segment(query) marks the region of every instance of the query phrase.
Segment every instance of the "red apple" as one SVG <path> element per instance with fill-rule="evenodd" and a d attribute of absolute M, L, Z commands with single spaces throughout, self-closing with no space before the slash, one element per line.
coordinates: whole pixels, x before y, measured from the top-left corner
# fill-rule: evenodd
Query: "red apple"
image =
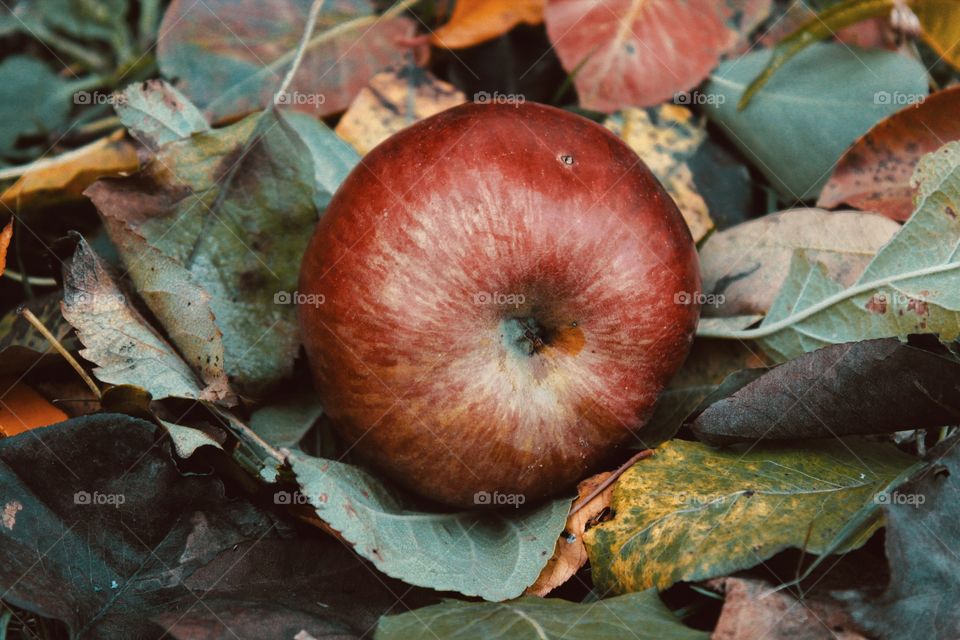
<path fill-rule="evenodd" d="M 566 489 L 610 458 L 618 447 L 639 442 L 656 397 L 687 356 L 697 322 L 700 282 L 696 250 L 678 209 L 641 160 L 619 138 L 587 119 L 548 106 L 529 104 L 470 104 L 451 109 L 401 131 L 371 151 L 340 187 L 318 225 L 302 263 L 300 317 L 303 339 L 325 410 L 352 453 L 398 483 L 426 497 L 456 506 L 528 502 Z"/>

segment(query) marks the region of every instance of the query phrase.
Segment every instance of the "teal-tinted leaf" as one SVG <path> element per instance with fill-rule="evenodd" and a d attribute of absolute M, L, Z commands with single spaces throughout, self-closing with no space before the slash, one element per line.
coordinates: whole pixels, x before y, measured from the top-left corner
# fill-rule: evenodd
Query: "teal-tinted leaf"
<path fill-rule="evenodd" d="M 499 603 L 471 603 L 450 601 L 398 615 L 382 617 L 374 637 L 378 640 L 421 640 L 434 637 L 449 640 L 621 640 L 625 638 L 640 640 L 707 640 L 707 633 L 687 628 L 663 603 L 654 589 L 646 591 L 587 603 L 574 603 L 559 599 L 546 599 L 528 596 L 514 601 Z"/>
<path fill-rule="evenodd" d="M 314 203 L 314 171 L 309 151 L 295 131 L 276 112 L 268 111 L 261 118 L 255 115 L 229 127 L 201 133 L 165 145 L 141 173 L 128 179 L 96 182 L 87 192 L 98 208 L 112 234 L 118 226 L 111 221 L 121 222 L 162 254 L 182 266 L 209 295 L 209 305 L 222 336 L 226 372 L 241 390 L 255 395 L 290 372 L 299 345 L 296 309 L 289 294 L 296 290 L 300 261 L 318 215 Z M 163 322 L 168 333 L 176 333 L 176 317 Z"/>
<path fill-rule="evenodd" d="M 122 63 L 133 53 L 132 37 L 126 21 L 129 2 L 124 0 L 22 0 L 16 10 L 26 33 L 38 36 L 56 48 L 60 38 L 48 39 L 43 36 L 49 32 L 57 32 L 69 35 L 79 40 L 95 40 L 105 42 L 111 45 Z"/>
<path fill-rule="evenodd" d="M 204 432 L 198 429 L 178 425 L 167 421 L 161 420 L 161 424 L 170 436 L 177 454 L 182 458 L 189 458 L 199 448 L 205 446 L 211 446 L 222 450 L 222 447 L 217 441 Z"/>
<path fill-rule="evenodd" d="M 155 151 L 164 144 L 188 137 L 193 134 L 209 130 L 209 126 L 202 114 L 188 99 L 175 88 L 162 80 L 151 80 L 144 83 L 137 83 L 129 86 L 121 93 L 122 99 L 114 106 L 121 121 L 133 137 L 149 148 Z"/>
<path fill-rule="evenodd" d="M 354 149 L 321 121 L 310 115 L 297 112 L 288 112 L 284 117 L 309 150 L 313 161 L 315 184 L 315 192 L 314 201 L 319 212 L 324 210 L 335 192 L 351 170 L 360 161 L 360 157 Z"/>
<path fill-rule="evenodd" d="M 9 157 L 23 155 L 12 151 L 19 136 L 34 135 L 57 129 L 65 124 L 70 108 L 71 85 L 52 71 L 48 66 L 38 59 L 26 56 L 13 56 L 5 60 L 0 66 L 0 84 L 6 97 L 0 101 L 0 155 Z"/>
<path fill-rule="evenodd" d="M 249 427 L 269 444 L 275 447 L 294 447 L 313 425 L 323 412 L 316 393 L 309 391 L 307 392 L 284 396 L 271 400 L 270 404 L 253 412 L 249 421 Z"/>
<path fill-rule="evenodd" d="M 819 43 L 803 51 L 784 65 L 743 111 L 738 111 L 737 104 L 747 86 L 762 70 L 772 55 L 769 51 L 758 51 L 721 64 L 704 87 L 705 94 L 716 98 L 705 106 L 706 113 L 752 161 L 783 197 L 791 203 L 815 198 L 826 181 L 834 164 L 849 145 L 879 121 L 899 109 L 907 99 L 919 100 L 928 93 L 925 68 L 918 62 L 896 53 L 880 50 L 862 50 L 839 44 Z"/>
<path fill-rule="evenodd" d="M 499 601 L 519 596 L 534 581 L 553 554 L 556 541 L 564 527 L 571 499 L 557 499 L 535 507 L 482 512 L 436 513 L 409 510 L 402 498 L 364 470 L 348 464 L 294 453 L 288 459 L 303 493 L 316 510 L 318 516 L 353 545 L 354 550 L 383 572 L 411 584 Z"/>
<path fill-rule="evenodd" d="M 166 77 L 178 78 L 180 88 L 215 122 L 262 108 L 270 103 L 293 59 L 293 52 L 303 31 L 311 0 L 280 0 L 268 4 L 251 0 L 207 0 L 201 9 L 191 0 L 174 0 L 166 11 L 160 29 L 158 58 L 161 70 Z M 310 46 L 281 106 L 321 116 L 343 111 L 378 70 L 403 63 L 404 51 L 397 43 L 399 39 L 412 37 L 414 31 L 413 22 L 393 12 L 378 20 L 367 0 L 329 0 L 322 8 Z"/>
<path fill-rule="evenodd" d="M 94 375 L 103 382 L 135 385 L 147 390 L 154 398 L 178 397 L 200 399 L 201 389 L 196 376 L 171 346 L 152 329 L 130 304 L 115 282 L 107 267 L 82 238 L 73 258 L 65 268 L 64 283 L 63 315 L 77 330 L 79 339 L 86 348 L 80 352 L 83 357 L 97 365 Z"/>

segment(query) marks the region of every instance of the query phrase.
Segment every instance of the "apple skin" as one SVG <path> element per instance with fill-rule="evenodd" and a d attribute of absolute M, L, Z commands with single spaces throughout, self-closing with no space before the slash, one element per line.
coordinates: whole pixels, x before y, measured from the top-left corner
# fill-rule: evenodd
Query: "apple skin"
<path fill-rule="evenodd" d="M 400 132 L 373 149 L 344 181 L 318 224 L 302 263 L 299 292 L 322 297 L 322 304 L 300 304 L 302 338 L 325 411 L 351 454 L 421 496 L 459 507 L 534 501 L 567 489 L 616 455 L 619 446 L 642 443 L 641 428 L 649 417 L 658 394 L 682 364 L 691 346 L 699 314 L 700 279 L 697 254 L 688 230 L 676 206 L 638 156 L 613 134 L 587 119 L 544 105 L 467 104 L 440 113 Z"/>

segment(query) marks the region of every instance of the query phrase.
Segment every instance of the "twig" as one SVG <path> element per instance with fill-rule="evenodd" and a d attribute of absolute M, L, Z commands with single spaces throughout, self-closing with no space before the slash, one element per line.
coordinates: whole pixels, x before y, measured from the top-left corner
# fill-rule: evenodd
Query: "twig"
<path fill-rule="evenodd" d="M 18 311 L 53 347 L 74 369 L 91 390 L 98 400 L 102 397 L 101 393 L 95 382 L 90 377 L 83 368 L 58 340 L 28 308 L 21 307 Z"/>
<path fill-rule="evenodd" d="M 613 472 L 605 479 L 588 495 L 574 504 L 568 514 L 568 518 L 574 515 L 614 482 L 628 469 L 640 460 L 650 457 L 655 453 L 652 449 L 646 449 L 639 452 L 633 456 L 626 462 Z"/>
<path fill-rule="evenodd" d="M 292 63 L 275 94 L 272 102 L 267 109 L 274 108 L 280 98 L 289 88 L 299 68 L 306 53 L 307 48 L 311 38 L 321 9 L 325 0 L 314 0 L 308 13 L 307 21 L 307 25 L 303 33 Z"/>

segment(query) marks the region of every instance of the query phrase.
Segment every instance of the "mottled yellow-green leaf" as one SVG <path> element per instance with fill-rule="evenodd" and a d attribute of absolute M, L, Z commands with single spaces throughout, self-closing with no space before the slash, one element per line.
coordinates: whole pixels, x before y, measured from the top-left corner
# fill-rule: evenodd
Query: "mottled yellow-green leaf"
<path fill-rule="evenodd" d="M 611 503 L 614 518 L 586 532 L 585 538 L 595 584 L 601 592 L 634 592 L 655 586 L 664 589 L 675 583 L 721 576 L 756 565 L 787 547 L 805 548 L 809 553 L 842 552 L 861 546 L 881 523 L 879 508 L 851 531 L 845 525 L 915 462 L 891 445 L 854 439 L 806 442 L 803 447 L 762 445 L 751 448 L 715 449 L 701 443 L 673 440 L 658 448 L 654 456 L 633 466 L 618 480 Z"/>

